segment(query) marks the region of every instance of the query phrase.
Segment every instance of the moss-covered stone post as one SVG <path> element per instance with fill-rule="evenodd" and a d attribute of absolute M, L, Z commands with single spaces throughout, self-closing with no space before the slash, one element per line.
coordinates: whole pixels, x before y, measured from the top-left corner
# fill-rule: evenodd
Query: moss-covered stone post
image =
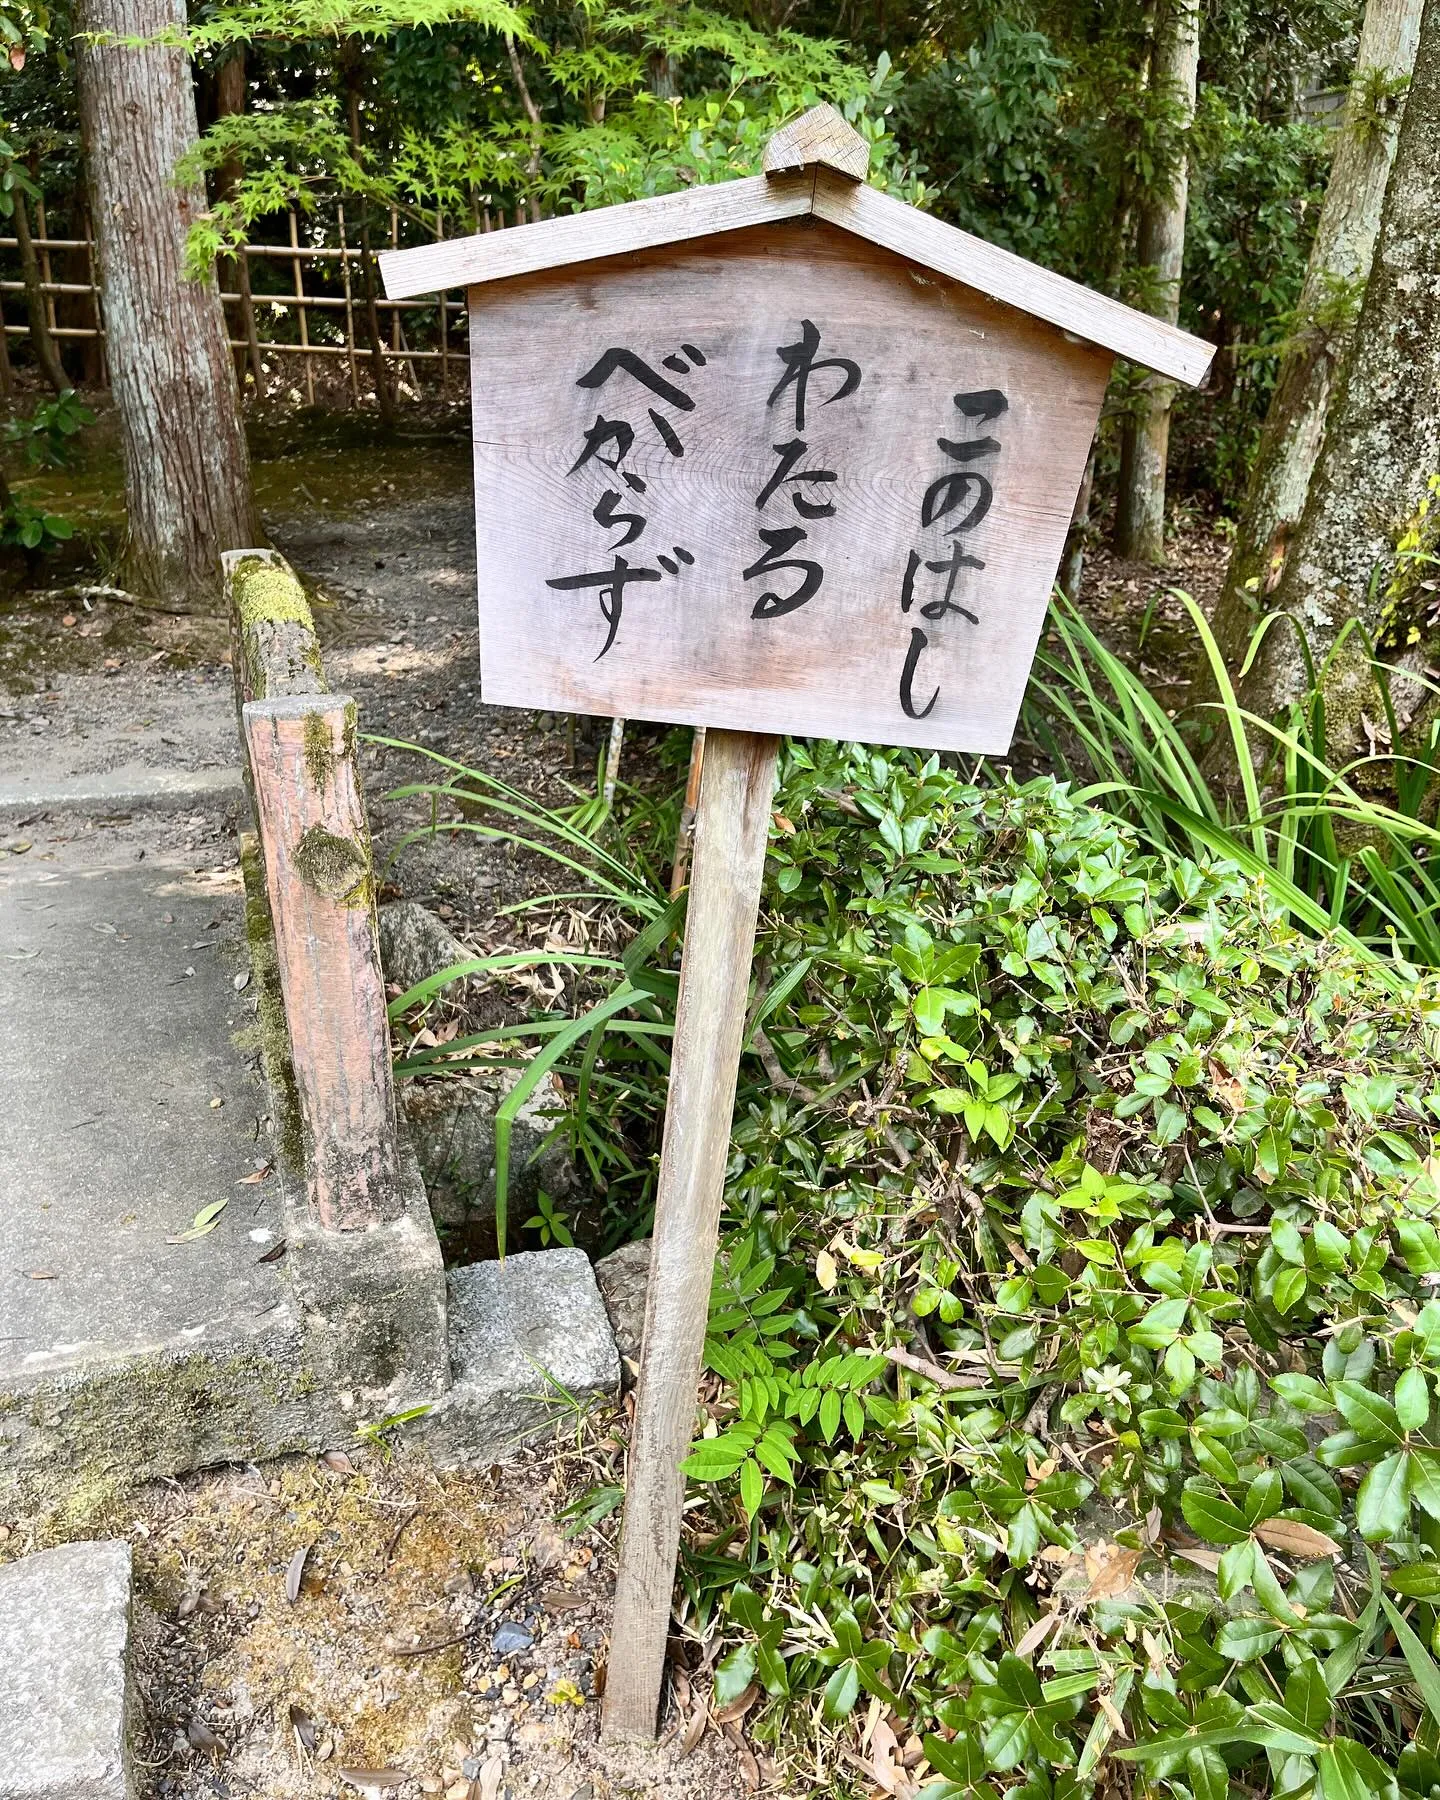
<path fill-rule="evenodd" d="M 304 694 L 247 702 L 243 718 L 304 1134 L 307 1193 L 316 1220 L 326 1230 L 355 1231 L 399 1216 L 402 1206 L 385 992 L 378 947 L 372 855 L 356 761 L 356 715 L 353 701 L 343 695 Z"/>

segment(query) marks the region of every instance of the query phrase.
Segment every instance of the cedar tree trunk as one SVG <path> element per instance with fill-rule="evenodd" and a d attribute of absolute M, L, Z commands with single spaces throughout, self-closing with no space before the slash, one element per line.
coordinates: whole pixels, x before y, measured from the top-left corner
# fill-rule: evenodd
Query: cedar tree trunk
<path fill-rule="evenodd" d="M 104 39 L 150 38 L 186 25 L 185 0 L 80 0 L 76 14 L 80 111 L 90 186 L 111 380 L 121 429 L 129 526 L 125 573 L 128 584 L 175 608 L 219 608 L 221 550 L 256 545 L 261 539 L 222 306 L 215 279 L 189 280 L 183 270 L 186 232 L 207 205 L 201 186 L 174 182 L 176 162 L 197 140 L 196 110 L 189 62 L 183 50 L 151 43 L 136 47 Z"/>
<path fill-rule="evenodd" d="M 1290 339 L 1279 373 L 1252 470 L 1246 504 L 1212 625 L 1232 673 L 1242 665 L 1252 631 L 1280 580 L 1290 537 L 1302 513 L 1323 436 L 1335 378 L 1351 334 L 1372 261 L 1403 101 L 1395 89 L 1410 76 L 1415 56 L 1423 0 L 1368 0 L 1344 122 L 1337 138 L 1329 180 Z"/>
<path fill-rule="evenodd" d="M 1174 325 L 1178 319 L 1188 195 L 1188 139 L 1196 102 L 1199 50 L 1199 0 L 1166 0 L 1156 26 L 1155 85 L 1176 103 L 1178 129 L 1174 163 L 1167 190 L 1146 201 L 1139 218 L 1137 263 L 1153 271 L 1154 291 L 1149 311 Z M 1115 544 L 1121 554 L 1157 564 L 1163 560 L 1166 475 L 1171 414 L 1176 384 L 1152 374 L 1141 382 L 1137 405 L 1123 428 Z"/>
<path fill-rule="evenodd" d="M 1422 670 L 1440 654 L 1440 620 L 1426 563 L 1397 557 L 1397 545 L 1408 534 L 1433 551 L 1437 508 L 1421 513 L 1432 478 L 1440 468 L 1440 0 L 1426 0 L 1412 78 L 1383 205 L 1380 229 L 1368 285 L 1329 410 L 1322 449 L 1273 599 L 1274 607 L 1302 621 L 1317 662 L 1327 655 L 1348 618 L 1358 618 L 1378 645 L 1382 660 Z M 1365 648 L 1352 632 L 1325 678 L 1329 760 L 1367 751 L 1374 728 L 1385 726 Z M 1272 628 L 1241 691 L 1242 702 L 1261 717 L 1274 718 L 1306 692 L 1307 675 L 1292 631 L 1283 622 Z M 1402 735 L 1433 709 L 1424 687 L 1399 679 L 1394 690 Z"/>

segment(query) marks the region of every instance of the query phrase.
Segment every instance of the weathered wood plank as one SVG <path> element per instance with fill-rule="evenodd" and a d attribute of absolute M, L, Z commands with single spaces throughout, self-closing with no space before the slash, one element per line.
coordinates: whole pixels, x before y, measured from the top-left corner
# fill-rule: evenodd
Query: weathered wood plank
<path fill-rule="evenodd" d="M 380 258 L 388 295 L 401 298 L 459 286 L 474 287 L 813 214 L 866 243 L 892 251 L 906 260 L 1186 385 L 1199 385 L 1214 354 L 1212 345 L 962 231 L 821 165 L 804 170 L 709 186 L 512 229 L 385 253 Z"/>
<path fill-rule="evenodd" d="M 1111 363 L 1108 355 L 990 301 L 811 219 L 509 283 L 475 293 L 471 332 L 481 649 L 487 701 L 551 710 L 992 753 L 1007 751 Z M 554 586 L 608 569 L 617 555 L 651 573 L 628 583 L 618 613 L 595 587 Z M 673 388 L 669 400 L 619 366 L 597 385 L 599 361 L 620 346 Z M 824 572 L 812 596 L 792 610 L 755 616 L 766 592 L 790 600 L 808 561 Z M 808 326 L 819 337 L 803 410 L 785 356 L 797 357 Z M 614 439 L 585 454 L 598 420 L 624 423 L 634 443 Z M 927 641 L 909 680 L 910 714 L 900 692 L 917 629 Z M 754 572 L 767 547 L 799 532 L 768 573 Z M 767 496 L 766 486 L 789 454 L 796 459 L 788 478 Z M 963 560 L 952 586 L 941 570 L 957 548 Z"/>
<path fill-rule="evenodd" d="M 654 1234 L 603 1720 L 612 1736 L 653 1737 L 663 1668 L 685 1484 L 679 1467 L 691 1443 L 728 1150 L 778 747 L 774 737 L 712 730 L 707 737 L 695 831 L 694 859 L 657 1197 Z"/>
<path fill-rule="evenodd" d="M 771 176 L 794 172 L 822 164 L 850 180 L 862 181 L 868 171 L 870 152 L 868 143 L 833 106 L 821 103 L 774 133 L 767 142 L 762 163 L 764 173 Z"/>
<path fill-rule="evenodd" d="M 813 210 L 816 216 L 1003 303 L 1187 385 L 1198 386 L 1214 357 L 1214 347 L 1187 333 L 1115 301 L 864 185 L 858 186 L 823 170 L 817 171 Z"/>
<path fill-rule="evenodd" d="M 386 1001 L 378 948 L 372 855 L 356 762 L 354 702 L 346 696 L 299 696 L 248 702 L 243 715 L 287 1020 L 304 1129 L 307 1193 L 315 1217 L 323 1229 L 352 1231 L 398 1217 L 402 1210 Z"/>
<path fill-rule="evenodd" d="M 811 208 L 813 177 L 804 173 L 785 179 L 758 177 L 693 189 L 507 229 L 382 253 L 379 260 L 388 297 L 401 298 L 452 288 L 506 280 L 539 271 L 729 231 L 735 228 L 805 215 Z"/>

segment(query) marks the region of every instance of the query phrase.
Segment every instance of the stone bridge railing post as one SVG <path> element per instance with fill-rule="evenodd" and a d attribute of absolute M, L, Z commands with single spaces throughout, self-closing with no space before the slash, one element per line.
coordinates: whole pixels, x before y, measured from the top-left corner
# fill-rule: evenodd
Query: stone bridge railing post
<path fill-rule="evenodd" d="M 354 1231 L 399 1218 L 404 1207 L 384 982 L 379 955 L 372 853 L 356 759 L 356 718 L 353 700 L 324 692 L 318 645 L 306 595 L 288 565 L 273 553 L 244 551 L 225 556 L 237 689 L 303 1132 L 306 1191 L 313 1220 L 327 1231 Z"/>

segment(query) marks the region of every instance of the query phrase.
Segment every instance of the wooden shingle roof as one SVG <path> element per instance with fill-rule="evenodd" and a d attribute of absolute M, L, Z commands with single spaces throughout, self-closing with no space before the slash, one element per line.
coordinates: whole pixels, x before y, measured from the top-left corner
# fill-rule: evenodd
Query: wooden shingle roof
<path fill-rule="evenodd" d="M 399 299 L 461 286 L 467 288 L 811 214 L 872 244 L 1185 385 L 1198 386 L 1214 356 L 1213 346 L 1159 319 L 1135 310 L 864 185 L 868 146 L 833 108 L 817 107 L 774 135 L 766 149 L 764 174 L 482 234 L 381 253 L 379 259 L 387 295 Z"/>

